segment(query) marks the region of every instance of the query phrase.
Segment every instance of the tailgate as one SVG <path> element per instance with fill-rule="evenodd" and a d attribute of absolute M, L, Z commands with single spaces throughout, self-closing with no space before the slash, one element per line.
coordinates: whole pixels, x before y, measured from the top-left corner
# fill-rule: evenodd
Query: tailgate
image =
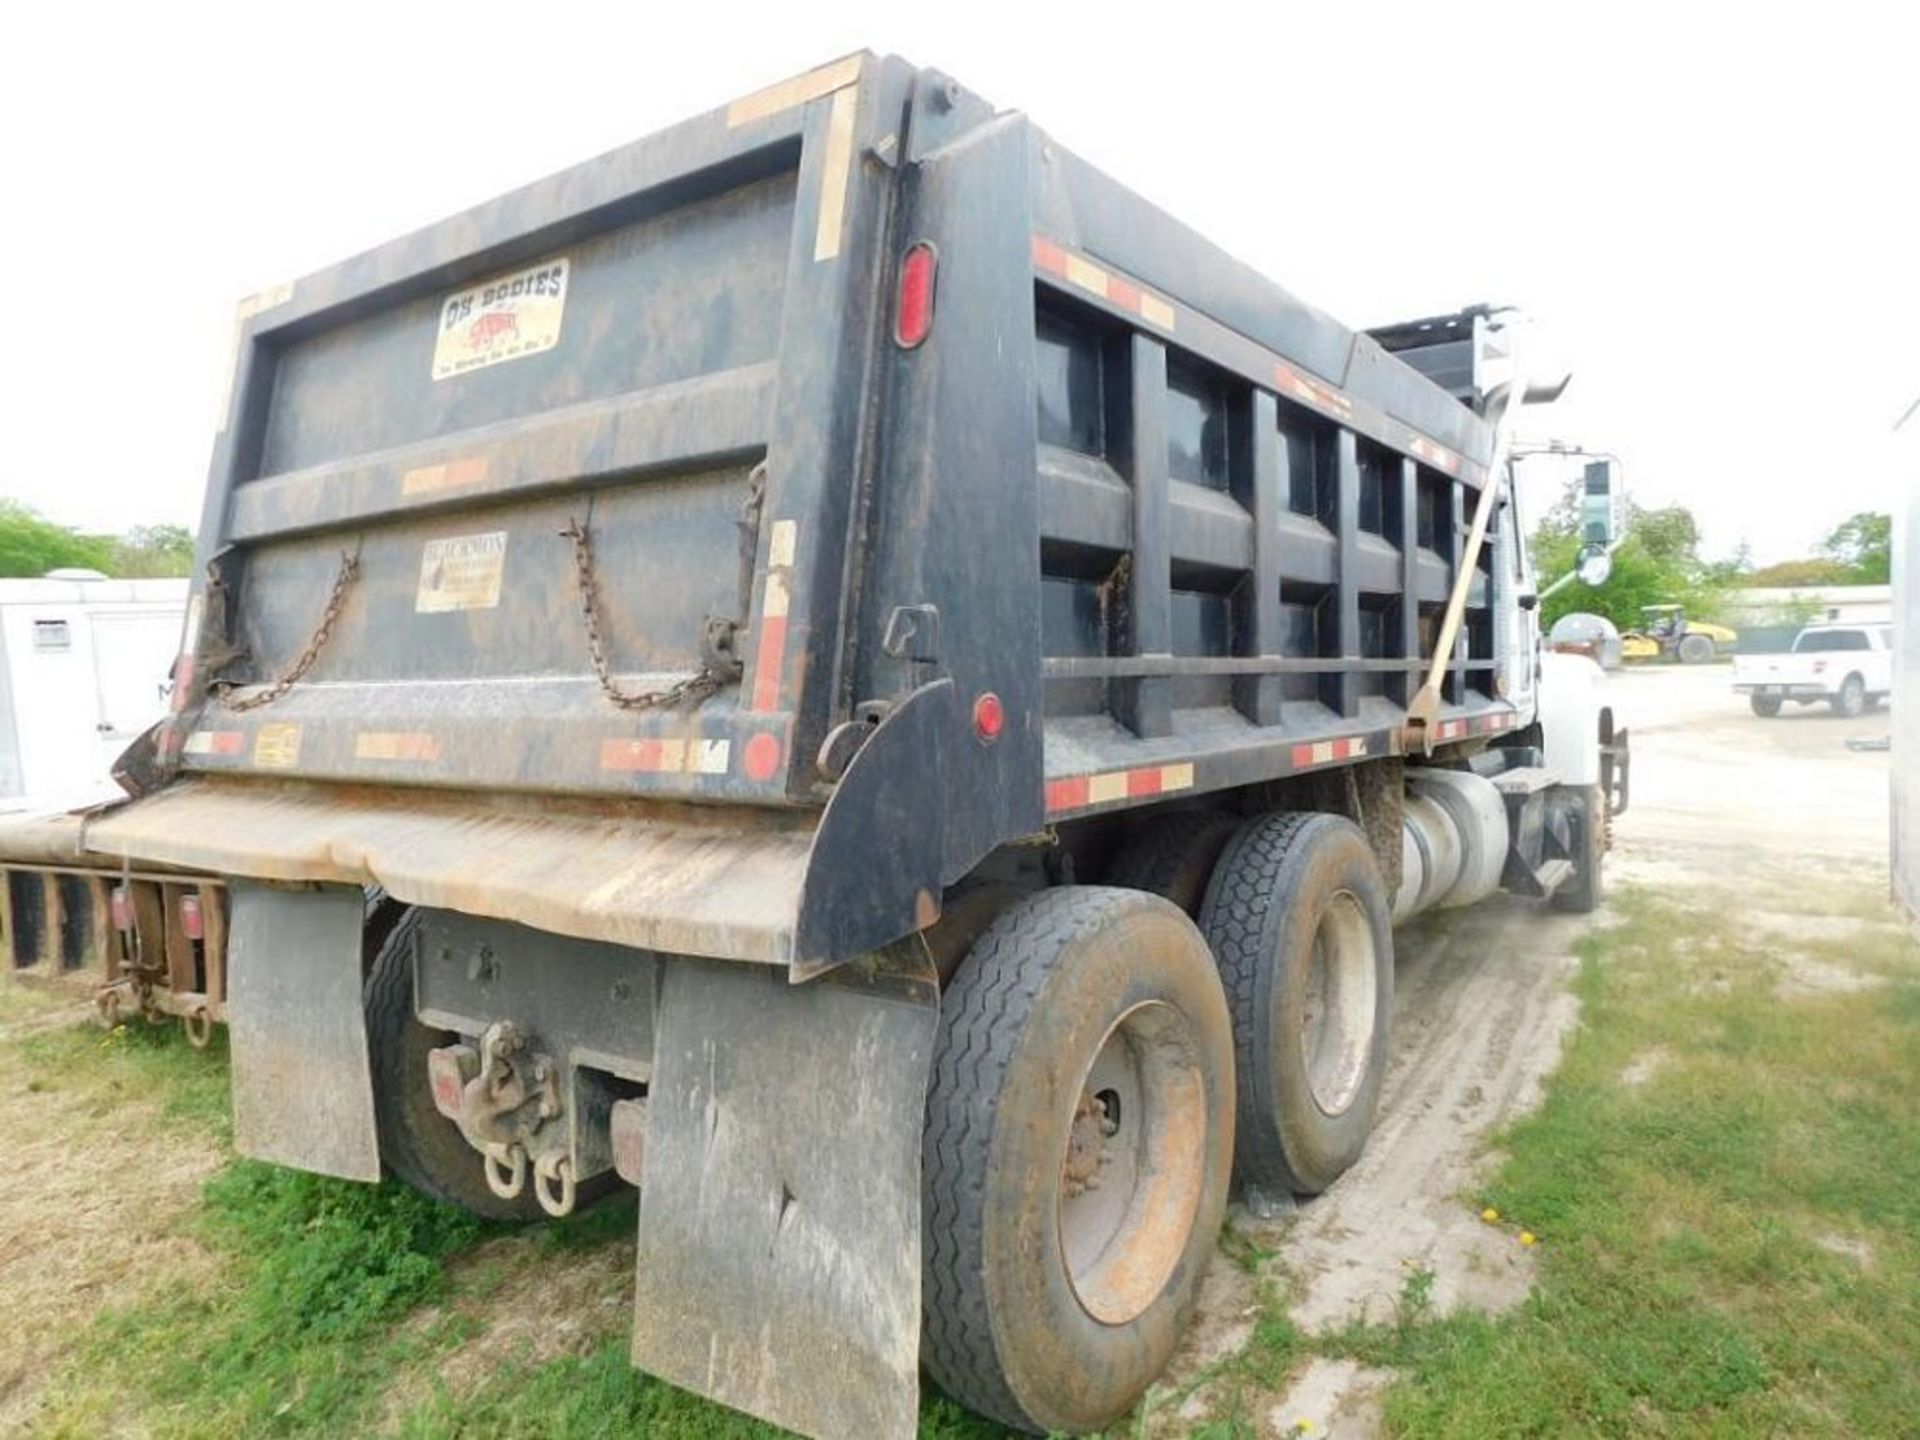
<path fill-rule="evenodd" d="M 242 327 L 229 425 L 217 444 L 201 552 L 217 573 L 194 602 L 180 714 L 162 743 L 186 770 L 411 785 L 786 802 L 812 779 L 797 763 L 827 726 L 829 677 L 870 321 L 860 301 L 877 258 L 883 181 L 852 158 L 885 107 L 894 63 L 857 55 L 671 129 L 266 296 Z"/>

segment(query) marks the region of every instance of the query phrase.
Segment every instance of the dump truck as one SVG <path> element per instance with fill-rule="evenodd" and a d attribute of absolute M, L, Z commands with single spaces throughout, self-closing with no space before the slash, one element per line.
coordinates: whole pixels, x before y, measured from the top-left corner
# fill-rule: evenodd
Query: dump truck
<path fill-rule="evenodd" d="M 364 1182 L 389 1177 L 502 1219 L 564 1213 L 625 1182 L 640 1187 L 632 1360 L 666 1380 L 815 1437 L 912 1434 L 922 1372 L 970 1408 L 1030 1432 L 1086 1432 L 1122 1416 L 1169 1363 L 1234 1188 L 1252 1197 L 1324 1190 L 1364 1147 L 1388 1056 L 1395 922 L 1504 891 L 1579 912 L 1598 902 L 1611 817 L 1626 804 L 1628 744 L 1591 660 L 1546 651 L 1506 451 L 1520 406 L 1558 390 L 1527 375 L 1512 313 L 1485 306 L 1363 333 L 1342 326 L 942 72 L 863 52 L 773 86 L 249 301 L 211 469 L 171 713 L 121 760 L 127 802 L 71 818 L 59 854 L 218 906 L 216 999 L 230 1032 L 235 1145 L 249 1156 Z"/>

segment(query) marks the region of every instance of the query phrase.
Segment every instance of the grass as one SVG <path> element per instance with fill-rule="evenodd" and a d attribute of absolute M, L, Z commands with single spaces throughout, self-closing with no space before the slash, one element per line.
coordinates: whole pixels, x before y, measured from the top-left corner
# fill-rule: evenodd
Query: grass
<path fill-rule="evenodd" d="M 1472 1204 L 1540 1237 L 1538 1287 L 1519 1309 L 1501 1316 L 1432 1313 L 1433 1275 L 1410 1273 L 1392 1319 L 1310 1337 L 1285 1318 L 1290 1279 L 1254 1238 L 1230 1231 L 1225 1253 L 1252 1277 L 1258 1308 L 1249 1343 L 1176 1389 L 1161 1387 L 1115 1437 L 1180 1434 L 1174 1412 L 1198 1392 L 1208 1414 L 1185 1432 L 1209 1440 L 1248 1438 L 1311 1357 L 1344 1357 L 1394 1372 L 1384 1420 L 1392 1435 L 1448 1437 L 1596 1435 L 1913 1434 L 1920 1395 L 1920 964 L 1910 943 L 1888 927 L 1851 927 L 1834 943 L 1791 942 L 1809 957 L 1880 979 L 1873 987 L 1781 999 L 1779 942 L 1743 930 L 1738 909 L 1641 893 L 1619 899 L 1616 923 L 1581 942 L 1582 1022 L 1541 1108 L 1502 1137 L 1504 1161 Z M 77 1338 L 48 1388 L 35 1433 L 70 1437 L 124 1430 L 164 1437 L 391 1433 L 413 1439 L 633 1435 L 679 1440 L 757 1440 L 780 1433 L 633 1371 L 623 1315 L 588 1324 L 557 1356 L 509 1355 L 474 1380 L 450 1386 L 442 1368 L 504 1302 L 502 1268 L 566 1265 L 633 1242 L 630 1201 L 513 1237 L 392 1186 L 361 1188 L 230 1159 L 206 1184 L 200 1208 L 179 1221 L 218 1261 L 201 1282 L 102 1313 Z M 162 1125 L 225 1136 L 225 1063 L 135 1024 L 114 1037 L 78 1028 L 0 1041 L 0 1062 L 19 1055 L 32 1084 L 72 1085 L 76 1125 L 110 1126 L 125 1096 L 148 1096 Z M 929 1440 L 982 1440 L 1002 1432 L 929 1393 L 920 1429 Z"/>
<path fill-rule="evenodd" d="M 1396 1324 L 1352 1327 L 1313 1346 L 1400 1373 L 1384 1411 L 1390 1433 L 1417 1436 L 1829 1433 L 1911 1436 L 1920 1405 L 1920 1155 L 1920 970 L 1910 943 L 1890 930 L 1806 950 L 1889 982 L 1874 988 L 1783 1001 L 1774 989 L 1782 964 L 1761 939 L 1742 940 L 1737 913 L 1708 913 L 1642 894 L 1620 902 L 1623 924 L 1585 939 L 1578 982 L 1584 1020 L 1542 1107 L 1505 1136 L 1506 1159 L 1478 1203 L 1542 1238 L 1540 1284 L 1516 1313 L 1428 1317 L 1414 1278 Z M 1621 1075 L 1650 1051 L 1664 1058 L 1637 1086 Z"/>

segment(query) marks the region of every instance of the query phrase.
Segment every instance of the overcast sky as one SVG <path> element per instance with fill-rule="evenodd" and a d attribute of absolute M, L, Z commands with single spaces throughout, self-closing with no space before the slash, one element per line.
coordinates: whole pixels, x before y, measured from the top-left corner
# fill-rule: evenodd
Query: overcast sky
<path fill-rule="evenodd" d="M 299 6 L 13 7 L 0 94 L 5 310 L 0 315 L 0 492 L 88 528 L 196 519 L 235 300 L 862 45 L 941 67 L 1003 107 L 1025 109 L 1057 138 L 1292 290 L 1351 324 L 1368 325 L 1494 299 L 1530 310 L 1577 376 L 1567 396 L 1528 429 L 1622 455 L 1636 500 L 1691 505 L 1716 552 L 1746 541 L 1761 561 L 1797 555 L 1851 511 L 1892 506 L 1888 431 L 1920 389 L 1917 21 L 1914 6 L 1201 5 L 904 4 L 357 5 Z"/>

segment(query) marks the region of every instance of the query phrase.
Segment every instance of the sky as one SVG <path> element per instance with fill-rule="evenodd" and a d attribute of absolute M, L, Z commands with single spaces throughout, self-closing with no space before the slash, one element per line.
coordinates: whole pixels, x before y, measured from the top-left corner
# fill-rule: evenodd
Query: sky
<path fill-rule="evenodd" d="M 1494 301 L 1522 306 L 1575 379 L 1562 402 L 1527 416 L 1524 434 L 1617 453 L 1636 502 L 1691 506 L 1715 555 L 1745 544 L 1760 563 L 1800 555 L 1849 513 L 1894 506 L 1891 428 L 1920 390 L 1920 192 L 1915 66 L 1920 10 L 1889 4 L 1764 5 L 993 5 L 356 4 L 14 8 L 0 61 L 1 493 L 87 529 L 196 520 L 237 300 L 861 46 L 941 68 L 1004 108 L 1025 110 L 1061 142 L 1313 304 L 1358 327 Z M 1548 461 L 1528 466 L 1536 514 L 1558 482 Z"/>

